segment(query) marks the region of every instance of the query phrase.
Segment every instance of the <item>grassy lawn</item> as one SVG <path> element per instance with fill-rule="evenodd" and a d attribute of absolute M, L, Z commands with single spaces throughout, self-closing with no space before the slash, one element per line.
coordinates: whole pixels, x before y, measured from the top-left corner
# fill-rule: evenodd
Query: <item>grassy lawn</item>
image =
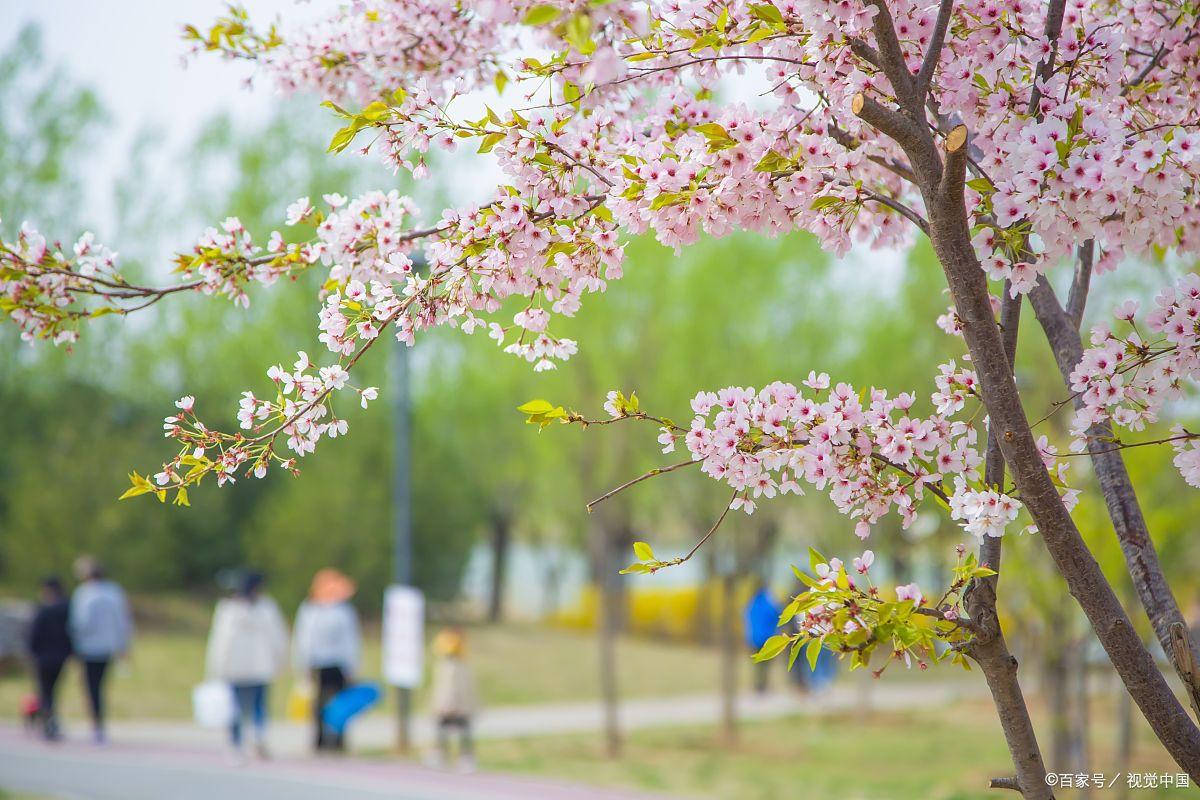
<path fill-rule="evenodd" d="M 541 703 L 590 699 L 598 695 L 597 645 L 594 635 L 527 624 L 469 628 L 469 657 L 477 677 L 483 702 L 489 705 Z M 172 719 L 191 717 L 190 689 L 202 680 L 209 609 L 170 598 L 138 608 L 139 630 L 129 661 L 117 664 L 109 680 L 110 712 L 115 719 L 148 718 Z M 713 649 L 628 638 L 619 645 L 621 692 L 626 697 L 716 692 L 719 674 L 718 655 Z M 84 717 L 82 679 L 78 665 L 71 664 L 60 685 L 60 706 L 67 719 Z M 21 696 L 32 691 L 32 679 L 20 674 L 0 677 L 0 717 L 15 715 Z M 368 629 L 365 636 L 364 679 L 378 679 L 381 670 L 378 631 Z M 290 679 L 285 677 L 273 690 L 271 703 L 277 715 L 283 712 Z M 738 665 L 745 685 L 750 681 L 748 663 Z M 424 692 L 418 692 L 418 704 L 425 702 Z"/>
<path fill-rule="evenodd" d="M 950 709 L 912 713 L 875 713 L 853 717 L 799 718 L 742 724 L 737 745 L 722 747 L 713 728 L 667 728 L 633 733 L 625 739 L 625 755 L 618 761 L 604 757 L 599 736 L 565 736 L 483 743 L 480 755 L 484 768 L 567 778 L 605 786 L 655 790 L 690 797 L 729 800 L 793 800 L 797 798 L 837 798 L 841 800 L 985 800 L 999 795 L 986 787 L 990 777 L 1003 774 L 1009 757 L 989 703 L 970 701 Z M 1141 772 L 1179 772 L 1145 731 L 1141 731 L 1133 770 Z M 1113 730 L 1106 712 L 1093 731 L 1095 771 L 1114 773 L 1112 752 Z M 1194 798 L 1196 789 L 1131 789 L 1130 798 Z M 1056 790 L 1058 798 L 1077 798 L 1075 790 Z M 1098 791 L 1093 796 L 1119 798 L 1115 789 Z"/>

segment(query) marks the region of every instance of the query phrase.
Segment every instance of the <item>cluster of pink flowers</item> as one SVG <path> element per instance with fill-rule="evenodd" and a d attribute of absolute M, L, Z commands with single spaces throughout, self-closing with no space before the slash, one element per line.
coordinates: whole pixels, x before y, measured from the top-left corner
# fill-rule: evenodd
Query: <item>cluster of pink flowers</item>
<path fill-rule="evenodd" d="M 952 362 L 941 366 L 932 400 L 938 412 L 925 418 L 913 414 L 914 396 L 905 392 L 891 399 L 883 390 L 871 389 L 866 407 L 861 393 L 845 382 L 831 387 L 829 375 L 812 372 L 801 384 L 811 392 L 777 381 L 762 389 L 735 387 L 697 394 L 690 403 L 695 416 L 688 430 L 664 423 L 658 440 L 671 453 L 680 439 L 704 473 L 729 485 L 736 492 L 730 506 L 752 514 L 759 498 L 803 493 L 802 482 L 828 493 L 839 510 L 857 520 L 855 533 L 866 539 L 874 523 L 894 508 L 906 529 L 916 516 L 918 502 L 931 492 L 948 502 L 952 515 L 973 536 L 1002 536 L 1022 508 L 1018 500 L 983 484 L 977 429 L 968 422 L 950 419 L 974 392 L 976 380 L 971 370 L 958 370 Z M 1052 473 L 1068 510 L 1077 502 L 1077 491 L 1065 487 L 1067 465 L 1043 435 L 1038 442 L 1046 468 Z M 604 409 L 613 417 L 628 417 L 634 412 L 619 393 L 611 391 Z"/>
<path fill-rule="evenodd" d="M 230 217 L 223 222 L 220 228 L 210 227 L 200 237 L 189 255 L 177 256 L 179 271 L 185 279 L 195 275 L 197 279 L 193 288 L 205 294 L 222 296 L 245 308 L 251 303 L 245 287 L 250 283 L 255 282 L 269 287 L 280 277 L 315 262 L 318 252 L 307 245 L 285 244 L 278 232 L 273 232 L 267 249 L 269 254 L 253 242 L 251 235 L 238 218 Z"/>
<path fill-rule="evenodd" d="M 376 151 L 389 165 L 427 176 L 426 152 L 468 144 L 497 163 L 504 178 L 485 204 L 446 209 L 427 230 L 414 228 L 415 208 L 397 193 L 372 192 L 352 201 L 330 194 L 325 215 L 303 197 L 287 210 L 288 224 L 315 224 L 315 241 L 291 246 L 274 234 L 262 256 L 235 219 L 206 235 L 180 266 L 199 275 L 202 288 L 244 301 L 243 281 L 263 281 L 319 261 L 330 269 L 319 317 L 320 338 L 346 372 L 390 323 L 405 343 L 430 326 L 484 327 L 503 348 L 545 370 L 576 352 L 576 343 L 552 333 L 554 315 L 572 316 L 588 294 L 620 277 L 623 250 L 616 233 L 650 231 L 672 248 L 743 229 L 774 235 L 805 228 L 836 254 L 859 242 L 878 247 L 903 246 L 920 225 L 925 208 L 902 149 L 852 112 L 859 93 L 889 105 L 896 91 L 872 60 L 874 5 L 690 0 L 591 3 L 584 0 L 360 0 L 305 28 L 254 39 L 250 54 L 284 91 L 316 89 L 348 123 L 333 145 Z M 983 270 L 1024 293 L 1053 263 L 1094 239 L 1098 271 L 1156 247 L 1193 250 L 1200 216 L 1194 109 L 1200 100 L 1200 38 L 1189 34 L 1197 15 L 1153 0 L 1068 1 L 1057 46 L 1045 39 L 1045 4 L 967 0 L 955 4 L 928 98 L 934 126 L 960 119 L 971 132 L 967 205 Z M 977 536 L 993 535 L 1011 521 L 1015 500 L 979 487 L 975 428 L 950 419 L 976 390 L 974 372 L 948 363 L 938 377 L 932 417 L 910 417 L 912 397 L 874 391 L 863 401 L 848 386 L 811 386 L 812 399 L 787 384 L 698 395 L 687 445 L 709 473 L 735 488 L 737 506 L 751 512 L 758 497 L 798 491 L 801 481 L 829 489 L 840 509 L 856 517 L 860 535 L 893 506 L 911 522 L 914 501 L 951 474 L 963 477 L 953 492 L 956 517 Z M 1090 400 L 1081 431 L 1102 418 L 1137 425 L 1155 415 L 1157 397 L 1178 385 L 1166 369 L 1189 370 L 1186 345 L 1144 362 L 1147 378 L 1131 393 L 1119 346 L 1105 333 L 1077 375 Z M 936 27 L 937 3 L 888 2 L 902 54 L 916 76 Z M 733 71 L 767 88 L 760 102 L 722 102 L 719 84 Z M 463 119 L 461 97 L 494 86 L 502 95 L 479 119 Z M 522 299 L 510 321 L 491 318 L 512 297 Z M 1042 63 L 1056 46 L 1056 68 L 1039 77 Z M 426 265 L 419 275 L 412 263 L 420 240 Z M 938 323 L 958 333 L 952 312 Z M 662 445 L 672 448 L 677 433 L 665 430 Z M 1177 460 L 1195 461 L 1185 442 Z M 242 410 L 259 420 L 258 400 Z"/>
<path fill-rule="evenodd" d="M 100 280 L 116 287 L 120 278 L 115 268 L 117 254 L 95 242 L 92 232 L 84 233 L 74 245 L 72 257 L 59 243 L 48 243 L 45 237 L 28 223 L 23 223 L 14 242 L 0 241 L 0 307 L 21 330 L 21 339 L 30 342 L 38 338 L 50 338 L 55 344 L 70 343 L 78 340 L 77 321 L 92 312 L 79 307 L 75 293 L 80 286 Z"/>
<path fill-rule="evenodd" d="M 756 498 L 802 492 L 801 481 L 828 493 L 840 511 L 858 520 L 855 533 L 866 539 L 873 523 L 894 508 L 906 528 L 915 518 L 918 503 L 930 489 L 941 493 L 944 476 L 957 475 L 978 482 L 982 458 L 976 445 L 977 431 L 970 425 L 939 414 L 924 418 L 909 415 L 915 397 L 906 393 L 890 399 L 882 390 L 871 390 L 866 408 L 857 390 L 842 382 L 831 388 L 829 375 L 813 373 L 804 382 L 811 395 L 788 383 L 775 382 L 758 392 L 738 387 L 700 393 L 691 401 L 695 417 L 687 433 L 664 430 L 665 440 L 681 438 L 694 459 L 703 461 L 702 471 L 736 490 L 733 507 L 753 512 Z"/>
<path fill-rule="evenodd" d="M 880 197 L 899 201 L 920 214 L 922 201 L 897 167 L 904 161 L 896 146 L 861 123 L 850 111 L 851 97 L 860 91 L 886 98 L 893 92 L 885 77 L 847 43 L 873 39 L 871 4 L 830 6 L 785 0 L 773 4 L 698 0 L 648 3 L 516 2 L 438 3 L 431 0 L 371 0 L 290 36 L 266 57 L 267 70 L 285 89 L 315 88 L 334 100 L 364 102 L 405 92 L 381 118 L 383 155 L 397 165 L 425 170 L 421 154 L 432 145 L 449 149 L 459 137 L 482 137 L 519 193 L 549 202 L 600 194 L 618 223 L 634 231 L 650 228 L 673 247 L 693 241 L 702 230 L 718 236 L 740 228 L 775 233 L 800 227 L 813 231 L 833 251 L 842 252 L 856 239 L 881 246 L 901 244 L 912 232 Z M 955 5 L 931 97 L 941 115 L 966 122 L 976 149 L 969 209 L 982 231 L 975 241 L 985 270 L 1026 292 L 1041 273 L 1085 239 L 1096 238 L 1101 269 L 1112 266 L 1123 252 L 1143 253 L 1167 241 L 1186 249 L 1196 222 L 1197 133 L 1192 130 L 1199 43 L 1188 35 L 1190 13 L 1161 13 L 1155 1 L 1068 3 L 1054 71 L 1039 81 L 1038 67 L 1049 53 L 1043 5 L 970 0 Z M 549 102 L 475 124 L 453 119 L 449 101 L 499 76 L 542 83 L 551 78 Z M 695 90 L 715 87 L 726 70 L 695 45 L 701 39 L 743 71 L 757 63 L 778 107 L 764 110 L 701 99 Z M 938 6 L 908 1 L 888 3 L 904 55 L 916 73 L 932 34 Z M 530 40 L 559 48 L 550 62 L 527 58 L 506 61 L 506 52 Z M 1180 79 L 1153 83 L 1142 73 L 1155 53 L 1153 66 Z M 806 109 L 805 90 L 818 90 L 822 101 Z M 553 35 L 566 20 L 566 42 Z"/>
<path fill-rule="evenodd" d="M 1200 378 L 1200 276 L 1189 274 L 1162 290 L 1155 299 L 1155 307 L 1144 317 L 1149 338 L 1143 338 L 1136 325 L 1137 303 L 1127 302 L 1116 308 L 1113 315 L 1130 327 L 1125 335 L 1115 334 L 1108 325 L 1099 325 L 1092 329 L 1091 345 L 1071 375 L 1072 388 L 1083 401 L 1074 418 L 1072 450 L 1080 451 L 1086 448 L 1094 426 L 1104 424 L 1139 432 L 1157 421 L 1165 404 L 1182 396 L 1185 387 Z M 1200 487 L 1200 467 L 1193 434 L 1178 425 L 1173 431 L 1173 442 L 1176 452 L 1175 463 L 1190 484 Z"/>

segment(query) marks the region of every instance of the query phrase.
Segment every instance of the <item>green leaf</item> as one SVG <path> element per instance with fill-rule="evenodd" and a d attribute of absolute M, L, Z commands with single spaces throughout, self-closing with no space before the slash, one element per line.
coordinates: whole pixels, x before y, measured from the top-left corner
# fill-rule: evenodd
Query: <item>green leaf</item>
<path fill-rule="evenodd" d="M 820 640 L 813 639 L 807 644 L 806 656 L 810 671 L 815 670 L 820 651 L 822 646 Z"/>
<path fill-rule="evenodd" d="M 752 44 L 762 40 L 772 35 L 776 32 L 773 28 L 767 25 L 756 24 L 751 34 L 746 40 L 746 44 Z"/>
<path fill-rule="evenodd" d="M 569 80 L 564 83 L 563 92 L 564 101 L 568 103 L 576 103 L 581 96 L 581 92 L 578 86 Z"/>
<path fill-rule="evenodd" d="M 646 564 L 640 563 L 634 563 L 624 569 L 620 570 L 619 574 L 645 574 L 650 572 L 649 568 Z"/>
<path fill-rule="evenodd" d="M 809 547 L 810 567 L 814 575 L 816 574 L 817 566 L 821 564 L 827 564 L 828 560 L 814 548 Z"/>
<path fill-rule="evenodd" d="M 758 163 L 755 167 L 755 171 L 760 172 L 775 172 L 792 168 L 792 162 L 788 159 L 773 150 L 769 150 Z"/>
<path fill-rule="evenodd" d="M 595 45 L 591 38 L 591 30 L 592 22 L 590 16 L 585 13 L 577 13 L 568 20 L 564 38 L 582 54 L 587 55 L 595 50 Z"/>
<path fill-rule="evenodd" d="M 530 9 L 522 20 L 522 24 L 533 26 L 541 26 L 554 20 L 560 15 L 560 9 L 554 5 L 546 4 L 541 4 Z"/>
<path fill-rule="evenodd" d="M 636 555 L 641 561 L 652 561 L 656 560 L 651 546 L 644 542 L 638 541 L 633 544 L 633 548 Z"/>
<path fill-rule="evenodd" d="M 792 646 L 787 668 L 789 672 L 792 668 L 799 654 L 803 650 L 804 640 L 800 639 L 797 639 Z"/>
<path fill-rule="evenodd" d="M 516 408 L 523 413 L 528 414 L 539 414 L 548 412 L 555 407 L 547 401 L 540 399 L 534 399 Z"/>
<path fill-rule="evenodd" d="M 385 103 L 378 101 L 374 101 L 364 108 L 361 113 L 361 116 L 368 121 L 375 122 L 383 119 L 391 113 L 390 109 Z"/>
<path fill-rule="evenodd" d="M 753 661 L 757 663 L 768 660 L 773 658 L 783 651 L 792 639 L 790 635 L 779 634 L 769 638 L 764 644 L 762 648 L 753 656 Z"/>
<path fill-rule="evenodd" d="M 756 17 L 767 22 L 778 25 L 783 24 L 783 18 L 782 14 L 777 7 L 770 3 L 750 5 L 750 11 Z"/>
<path fill-rule="evenodd" d="M 484 137 L 481 142 L 477 151 L 479 153 L 487 153 L 491 152 L 495 145 L 505 138 L 505 134 L 497 132 L 493 132 Z"/>
<path fill-rule="evenodd" d="M 338 130 L 334 135 L 332 139 L 327 152 L 342 152 L 352 142 L 359 128 L 358 124 L 352 123 L 352 124 Z"/>
<path fill-rule="evenodd" d="M 810 207 L 813 210 L 820 210 L 835 205 L 839 204 L 844 202 L 843 198 L 836 196 L 828 195 L 824 195 L 814 199 Z"/>

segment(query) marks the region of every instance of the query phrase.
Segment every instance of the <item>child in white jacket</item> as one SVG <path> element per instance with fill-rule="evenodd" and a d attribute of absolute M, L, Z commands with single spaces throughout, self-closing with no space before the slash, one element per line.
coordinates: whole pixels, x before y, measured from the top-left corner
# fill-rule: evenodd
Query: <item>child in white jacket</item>
<path fill-rule="evenodd" d="M 216 607 L 208 643 L 207 670 L 209 678 L 229 683 L 234 694 L 235 712 L 230 731 L 232 745 L 240 758 L 243 743 L 242 730 L 243 719 L 250 718 L 254 729 L 256 752 L 260 758 L 266 758 L 265 733 L 267 718 L 267 696 L 269 684 L 281 673 L 286 664 L 288 648 L 288 633 L 282 614 L 274 601 L 262 593 L 263 577 L 261 573 L 251 572 L 244 576 L 236 594 L 230 598 L 220 600 Z"/>

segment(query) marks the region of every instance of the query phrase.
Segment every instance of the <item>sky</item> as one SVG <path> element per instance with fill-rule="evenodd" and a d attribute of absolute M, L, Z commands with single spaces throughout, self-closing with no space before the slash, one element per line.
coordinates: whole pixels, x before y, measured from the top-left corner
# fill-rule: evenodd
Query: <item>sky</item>
<path fill-rule="evenodd" d="M 203 122 L 222 109 L 252 121 L 265 117 L 275 99 L 274 89 L 265 83 L 248 90 L 243 82 L 251 73 L 246 63 L 229 63 L 215 57 L 192 59 L 185 68 L 182 59 L 187 47 L 180 37 L 183 24 L 206 25 L 225 12 L 224 0 L 3 0 L 5 23 L 0 29 L 0 49 L 9 47 L 20 29 L 32 21 L 41 27 L 48 63 L 62 65 L 75 81 L 96 91 L 112 118 L 103 138 L 92 150 L 83 217 L 103 229 L 112 225 L 113 207 L 111 197 L 114 178 L 126 171 L 135 134 L 151 124 L 163 133 L 169 143 L 178 146 L 189 140 Z M 253 19 L 271 20 L 280 13 L 309 17 L 313 12 L 310 6 L 296 7 L 294 0 L 243 0 Z"/>

